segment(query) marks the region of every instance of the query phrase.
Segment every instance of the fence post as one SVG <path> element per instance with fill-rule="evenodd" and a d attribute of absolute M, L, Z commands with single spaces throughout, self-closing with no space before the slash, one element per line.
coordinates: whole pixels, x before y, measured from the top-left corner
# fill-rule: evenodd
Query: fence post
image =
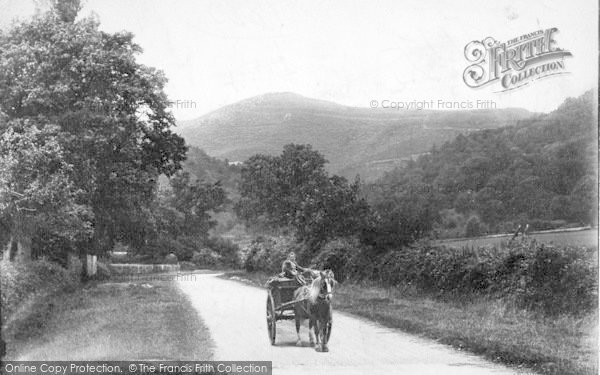
<path fill-rule="evenodd" d="M 87 276 L 94 276 L 97 272 L 97 256 L 95 255 L 90 255 L 88 254 L 86 258 L 87 263 L 86 266 Z"/>

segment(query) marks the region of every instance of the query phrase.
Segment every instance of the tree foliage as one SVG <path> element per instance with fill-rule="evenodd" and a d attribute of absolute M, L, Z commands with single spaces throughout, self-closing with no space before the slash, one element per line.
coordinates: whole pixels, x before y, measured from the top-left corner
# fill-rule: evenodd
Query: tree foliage
<path fill-rule="evenodd" d="M 147 214 L 146 218 L 142 222 L 146 224 L 141 230 L 148 232 L 143 237 L 146 241 L 139 241 L 138 244 L 144 244 L 134 249 L 137 254 L 157 260 L 172 252 L 181 260 L 191 260 L 195 250 L 212 242 L 208 238 L 210 230 L 217 224 L 211 218 L 211 213 L 219 212 L 227 201 L 226 193 L 219 183 L 202 182 L 198 180 L 192 181 L 189 172 L 179 172 L 170 179 L 170 186 L 160 191 Z"/>
<path fill-rule="evenodd" d="M 264 222 L 273 227 L 292 227 L 298 239 L 318 244 L 332 237 L 354 234 L 364 229 L 370 217 L 370 212 L 366 202 L 358 196 L 360 181 L 349 183 L 345 178 L 337 176 L 329 176 L 325 169 L 326 159 L 309 145 L 288 144 L 284 148 L 280 156 L 256 155 L 246 161 L 242 169 L 241 198 L 236 207 L 237 214 L 249 223 Z"/>
<path fill-rule="evenodd" d="M 0 217 L 15 241 L 33 237 L 37 230 L 58 233 L 67 241 L 80 241 L 90 235 L 92 214 L 88 206 L 79 203 L 82 192 L 72 182 L 73 167 L 64 161 L 62 149 L 56 136 L 57 127 L 47 126 L 40 130 L 34 127 L 28 128 L 21 132 L 9 127 L 0 137 Z"/>
<path fill-rule="evenodd" d="M 575 225 L 595 224 L 597 180 L 593 166 L 596 159 L 596 122 L 594 116 L 594 94 L 589 92 L 576 99 L 569 98 L 554 112 L 520 122 L 517 126 L 476 132 L 468 135 L 461 135 L 404 167 L 391 172 L 365 189 L 369 201 L 379 214 L 392 239 L 400 232 L 414 233 L 414 238 L 434 229 L 443 234 L 456 234 L 455 225 L 457 220 L 446 221 L 439 216 L 440 212 L 459 214 L 464 218 L 458 221 L 470 224 L 459 235 L 514 230 L 516 223 L 531 222 L 533 229 L 547 229 L 571 223 Z"/>
<path fill-rule="evenodd" d="M 13 174 L 1 182 L 12 181 L 18 185 L 25 186 L 39 180 L 32 188 L 39 188 L 48 196 L 61 196 L 79 207 L 87 206 L 94 214 L 87 219 L 93 228 L 92 238 L 87 250 L 99 252 L 110 249 L 115 241 L 135 238 L 135 231 L 145 210 L 154 199 L 157 179 L 160 174 L 172 175 L 180 169 L 186 150 L 183 139 L 171 131 L 175 121 L 168 108 L 169 102 L 163 90 L 166 80 L 162 72 L 135 62 L 141 48 L 133 42 L 133 35 L 127 32 L 107 33 L 99 30 L 99 23 L 93 18 L 76 19 L 79 3 L 75 0 L 57 0 L 50 11 L 36 16 L 31 20 L 15 24 L 11 29 L 0 34 L 0 134 L 4 142 L 22 142 L 22 153 L 38 160 L 45 154 L 52 154 L 47 162 L 34 166 L 35 176 Z M 2 166 L 13 162 L 7 152 L 7 144 L 3 144 Z M 12 170 L 25 169 L 28 161 L 22 158 Z"/>

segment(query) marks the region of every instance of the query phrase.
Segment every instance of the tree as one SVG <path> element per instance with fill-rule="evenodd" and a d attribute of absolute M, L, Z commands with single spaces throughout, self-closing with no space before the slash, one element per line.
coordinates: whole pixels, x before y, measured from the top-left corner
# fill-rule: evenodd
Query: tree
<path fill-rule="evenodd" d="M 23 260 L 28 260 L 31 255 L 32 239 L 36 232 L 43 231 L 60 234 L 62 238 L 74 242 L 83 240 L 91 234 L 91 224 L 92 214 L 88 206 L 77 203 L 82 192 L 73 185 L 71 176 L 73 172 L 72 166 L 66 163 L 63 158 L 63 151 L 56 136 L 57 127 L 47 126 L 41 129 L 26 127 L 24 131 L 19 131 L 21 121 L 13 121 L 0 138 L 0 214 L 4 223 L 10 234 L 10 257 L 12 261 L 17 255 Z"/>
<path fill-rule="evenodd" d="M 402 184 L 388 183 L 389 188 L 382 189 L 381 193 L 369 201 L 376 215 L 377 220 L 372 229 L 373 232 L 367 242 L 379 249 L 388 249 L 408 244 L 425 236 L 433 227 L 434 222 L 438 219 L 439 215 L 438 207 L 440 206 L 439 197 L 434 189 L 429 185 L 424 183 L 419 179 L 415 179 Z"/>
<path fill-rule="evenodd" d="M 250 223 L 263 222 L 273 228 L 292 228 L 297 238 L 316 246 L 335 236 L 359 233 L 370 214 L 366 202 L 358 197 L 360 179 L 351 184 L 344 178 L 337 176 L 329 176 L 325 170 L 326 159 L 309 145 L 300 145 L 291 144 L 284 146 L 281 156 L 254 155 L 246 161 L 242 169 L 241 198 L 236 207 L 236 213 Z"/>
<path fill-rule="evenodd" d="M 219 182 L 215 183 L 202 183 L 197 180 L 192 184 L 189 173 L 185 172 L 180 172 L 171 179 L 171 184 L 173 193 L 170 199 L 172 207 L 183 214 L 183 221 L 180 229 L 182 234 L 191 235 L 197 235 L 206 238 L 210 229 L 214 227 L 216 223 L 210 219 L 210 212 L 216 212 L 221 209 L 226 200 L 226 194 Z"/>
<path fill-rule="evenodd" d="M 468 237 L 475 237 L 484 234 L 485 229 L 484 225 L 477 216 L 471 216 L 473 217 L 469 218 L 466 224 L 465 229 L 465 236 Z"/>
<path fill-rule="evenodd" d="M 597 183 L 593 169 L 597 155 L 597 120 L 595 116 L 594 92 L 590 91 L 575 99 L 568 99 L 552 113 L 533 116 L 510 127 L 473 132 L 467 135 L 459 135 L 452 141 L 385 176 L 371 185 L 384 187 L 384 194 L 377 199 L 377 194 L 370 194 L 369 199 L 379 216 L 383 230 L 391 232 L 406 227 L 401 223 L 410 221 L 416 223 L 423 217 L 435 218 L 436 213 L 452 209 L 467 217 L 475 215 L 491 231 L 502 231 L 514 222 L 524 221 L 544 227 L 557 225 L 594 223 L 596 216 Z M 455 235 L 456 223 L 452 220 L 436 223 L 436 230 L 441 236 Z M 413 197 L 406 192 L 414 189 L 415 183 L 430 187 L 436 193 L 429 197 L 426 190 Z M 419 204 L 420 208 L 411 206 L 423 197 L 427 197 L 425 202 Z M 411 237 L 402 235 L 396 240 L 400 241 Z"/>
<path fill-rule="evenodd" d="M 179 172 L 171 178 L 169 187 L 161 189 L 147 213 L 147 217 L 139 221 L 146 224 L 138 229 L 145 232 L 143 244 L 134 249 L 137 254 L 150 258 L 158 259 L 172 252 L 176 254 L 179 260 L 190 260 L 197 249 L 209 242 L 209 232 L 217 223 L 211 219 L 211 213 L 219 212 L 227 201 L 226 194 L 220 182 L 212 183 L 202 182 L 198 180 L 192 181 L 189 172 Z"/>
<path fill-rule="evenodd" d="M 596 225 L 598 220 L 598 210 L 598 184 L 597 179 L 593 176 L 589 175 L 581 178 L 574 187 L 570 195 L 569 200 L 571 204 L 570 208 L 574 215 L 574 219 L 583 224 Z"/>
<path fill-rule="evenodd" d="M 236 205 L 235 209 L 239 217 L 247 221 L 253 221 L 264 220 L 268 225 L 275 226 L 282 226 L 288 224 L 287 219 L 285 203 L 280 198 L 282 195 L 279 178 L 281 173 L 279 169 L 280 159 L 272 156 L 257 154 L 249 158 L 244 164 L 241 171 L 241 178 L 240 189 L 241 199 Z"/>
<path fill-rule="evenodd" d="M 181 168 L 186 149 L 183 139 L 172 132 L 175 121 L 168 108 L 169 102 L 163 90 L 166 80 L 161 72 L 137 63 L 135 57 L 142 49 L 133 42 L 133 34 L 126 32 L 111 34 L 99 30 L 97 21 L 91 18 L 75 20 L 80 3 L 76 0 L 56 0 L 51 10 L 28 21 L 17 24 L 7 32 L 0 34 L 0 114 L 7 120 L 0 125 L 0 136 L 12 128 L 14 132 L 23 134 L 52 125 L 56 126 L 54 137 L 61 150 L 61 158 L 70 169 L 70 177 L 74 190 L 78 192 L 77 204 L 91 207 L 93 214 L 93 234 L 83 251 L 97 253 L 110 249 L 116 240 L 134 239 L 135 221 L 142 217 L 139 210 L 151 204 L 154 198 L 157 179 L 160 174 L 172 175 Z"/>

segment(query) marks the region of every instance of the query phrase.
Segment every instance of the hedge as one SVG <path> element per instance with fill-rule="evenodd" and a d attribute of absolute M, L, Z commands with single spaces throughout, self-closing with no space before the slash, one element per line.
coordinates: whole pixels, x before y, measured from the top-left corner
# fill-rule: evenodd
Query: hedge
<path fill-rule="evenodd" d="M 0 299 L 2 311 L 2 325 L 11 318 L 14 313 L 18 311 L 19 307 L 23 305 L 31 299 L 61 290 L 65 291 L 72 290 L 79 284 L 79 275 L 70 272 L 56 263 L 42 260 L 25 263 L 13 262 L 2 260 L 0 264 Z"/>
<path fill-rule="evenodd" d="M 544 245 L 532 239 L 516 241 L 503 247 L 438 247 L 423 243 L 381 253 L 361 247 L 356 240 L 348 239 L 338 239 L 325 245 L 317 257 L 317 266 L 321 268 L 331 268 L 342 282 L 346 279 L 374 281 L 384 286 L 401 286 L 410 285 L 420 290 L 441 296 L 472 295 L 490 296 L 509 299 L 520 307 L 550 315 L 567 314 L 581 315 L 595 310 L 597 303 L 597 250 L 583 247 L 557 247 Z"/>

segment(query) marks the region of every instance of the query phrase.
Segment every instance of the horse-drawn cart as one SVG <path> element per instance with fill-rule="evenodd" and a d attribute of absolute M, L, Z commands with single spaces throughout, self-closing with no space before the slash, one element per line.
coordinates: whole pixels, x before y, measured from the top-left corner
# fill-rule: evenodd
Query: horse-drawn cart
<path fill-rule="evenodd" d="M 294 293 L 300 286 L 295 279 L 279 278 L 274 278 L 269 281 L 268 288 L 268 294 L 266 304 L 266 313 L 268 333 L 271 344 L 274 345 L 276 338 L 276 328 L 278 320 L 295 320 L 294 305 L 298 302 L 294 298 Z"/>
<path fill-rule="evenodd" d="M 303 320 L 309 319 L 309 338 L 311 344 L 315 344 L 318 351 L 328 351 L 327 345 L 331 333 L 332 317 L 331 302 L 335 280 L 331 271 L 317 271 L 307 270 L 300 279 L 276 277 L 271 279 L 267 283 L 268 294 L 266 304 L 266 316 L 269 339 L 272 345 L 275 345 L 277 321 L 284 320 L 295 320 L 297 339 L 296 345 L 301 346 L 300 327 Z M 303 286 L 305 281 L 307 285 Z"/>

